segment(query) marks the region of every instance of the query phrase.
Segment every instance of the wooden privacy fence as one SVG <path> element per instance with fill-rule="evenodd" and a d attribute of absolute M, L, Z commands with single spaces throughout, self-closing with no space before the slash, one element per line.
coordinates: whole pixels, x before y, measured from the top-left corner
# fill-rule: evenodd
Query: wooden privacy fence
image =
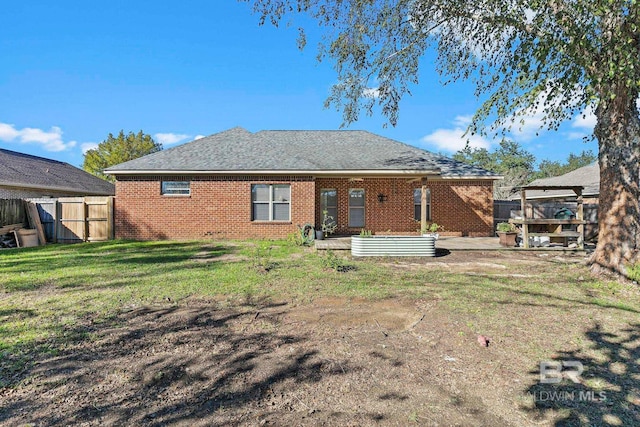
<path fill-rule="evenodd" d="M 26 223 L 27 219 L 27 216 L 23 200 L 19 199 L 0 199 L 0 227 L 12 224 Z"/>
<path fill-rule="evenodd" d="M 57 215 L 56 238 L 58 242 L 97 241 L 104 241 L 113 239 L 113 197 L 78 197 L 76 198 L 62 198 L 58 199 L 57 208 Z"/>
<path fill-rule="evenodd" d="M 114 238 L 113 213 L 114 196 L 89 196 L 85 197 L 45 198 L 26 199 L 36 204 L 40 220 L 47 242 L 73 243 L 91 241 L 106 241 Z M 9 204 L 6 200 L 0 200 L 0 222 L 6 222 L 10 224 L 27 222 L 25 212 L 24 201 L 19 199 L 12 199 Z M 22 212 L 21 216 L 15 215 L 10 218 L 3 214 L 5 205 L 10 206 L 17 211 Z"/>

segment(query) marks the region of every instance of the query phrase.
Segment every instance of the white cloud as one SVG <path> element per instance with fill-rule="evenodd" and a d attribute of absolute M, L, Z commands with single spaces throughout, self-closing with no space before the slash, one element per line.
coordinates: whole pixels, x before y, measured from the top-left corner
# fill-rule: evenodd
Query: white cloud
<path fill-rule="evenodd" d="M 196 135 L 194 138 L 194 140 L 196 140 L 206 137 L 206 135 Z"/>
<path fill-rule="evenodd" d="M 432 133 L 423 137 L 420 141 L 434 147 L 438 150 L 452 153 L 460 150 L 464 148 L 468 142 L 471 148 L 483 148 L 488 149 L 492 146 L 489 140 L 478 135 L 468 135 L 464 136 L 465 131 L 471 120 L 471 116 L 457 116 L 453 122 L 453 128 L 446 129 L 442 128 L 436 130 Z"/>
<path fill-rule="evenodd" d="M 592 106 L 588 106 L 584 112 L 578 115 L 572 120 L 571 124 L 571 128 L 576 129 L 573 131 L 568 133 L 567 136 L 570 139 L 581 139 L 593 133 L 597 120 Z"/>
<path fill-rule="evenodd" d="M 370 88 L 369 87 L 364 89 L 362 93 L 363 97 L 368 98 L 379 98 L 380 96 L 380 91 L 378 87 Z"/>
<path fill-rule="evenodd" d="M 466 129 L 468 127 L 472 120 L 473 116 L 469 115 L 459 115 L 454 118 L 453 123 L 456 127 L 461 127 Z"/>
<path fill-rule="evenodd" d="M 96 149 L 97 148 L 99 144 L 91 142 L 86 142 L 88 143 L 84 143 L 80 146 L 84 155 L 86 152 L 92 149 Z"/>
<path fill-rule="evenodd" d="M 12 142 L 16 141 L 20 143 L 32 143 L 39 144 L 47 151 L 56 152 L 63 151 L 73 147 L 78 143 L 75 141 L 64 142 L 62 138 L 63 131 L 58 127 L 54 126 L 48 131 L 36 128 L 29 128 L 17 129 L 13 124 L 0 123 L 0 140 L 7 142 Z"/>
<path fill-rule="evenodd" d="M 191 136 L 186 134 L 166 133 L 154 133 L 154 139 L 158 142 L 164 145 L 172 145 L 184 140 Z"/>
<path fill-rule="evenodd" d="M 570 132 L 566 134 L 567 138 L 572 140 L 575 139 L 581 139 L 585 137 L 587 133 L 583 132 Z"/>
<path fill-rule="evenodd" d="M 19 136 L 20 133 L 13 126 L 8 124 L 0 123 L 0 140 L 5 141 L 11 141 Z"/>
<path fill-rule="evenodd" d="M 515 118 L 515 122 L 512 126 L 510 132 L 514 137 L 514 138 L 525 141 L 529 141 L 537 136 L 543 131 L 544 119 L 545 115 L 544 106 L 541 101 L 537 107 L 526 110 L 519 114 L 519 116 Z"/>
<path fill-rule="evenodd" d="M 592 107 L 588 107 L 583 113 L 576 116 L 572 122 L 571 127 L 574 128 L 583 129 L 592 132 L 596 124 L 597 120 L 594 112 Z"/>

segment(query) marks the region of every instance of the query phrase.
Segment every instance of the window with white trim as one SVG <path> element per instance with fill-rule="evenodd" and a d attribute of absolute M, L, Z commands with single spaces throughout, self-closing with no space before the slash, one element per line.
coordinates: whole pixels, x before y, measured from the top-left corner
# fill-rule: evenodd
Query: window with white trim
<path fill-rule="evenodd" d="M 421 220 L 421 195 L 422 191 L 420 187 L 416 189 L 415 188 L 413 193 L 414 201 L 414 218 L 417 222 Z M 427 213 L 426 219 L 431 221 L 431 194 L 430 189 L 426 189 L 426 215 Z"/>
<path fill-rule="evenodd" d="M 190 181 L 162 181 L 161 186 L 161 194 L 163 195 L 190 196 Z"/>
<path fill-rule="evenodd" d="M 337 189 L 321 189 L 320 195 L 321 215 L 320 221 L 323 221 L 324 217 L 324 212 L 327 211 L 327 216 L 332 217 L 333 221 L 337 224 L 338 215 L 337 204 Z"/>
<path fill-rule="evenodd" d="M 349 189 L 349 213 L 348 226 L 355 228 L 363 228 L 365 225 L 365 189 Z"/>
<path fill-rule="evenodd" d="M 289 184 L 254 184 L 251 186 L 252 200 L 252 221 L 290 221 L 290 199 L 291 189 Z"/>

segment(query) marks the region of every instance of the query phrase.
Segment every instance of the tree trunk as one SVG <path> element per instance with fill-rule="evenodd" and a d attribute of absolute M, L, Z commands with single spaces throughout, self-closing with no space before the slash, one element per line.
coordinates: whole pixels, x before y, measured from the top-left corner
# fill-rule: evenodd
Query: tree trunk
<path fill-rule="evenodd" d="M 627 268 L 639 261 L 640 237 L 639 175 L 640 165 L 640 121 L 636 104 L 637 94 L 626 93 L 621 94 L 611 101 L 602 101 L 596 110 L 597 124 L 594 131 L 599 143 L 600 189 L 598 222 L 599 226 L 598 242 L 590 263 L 594 272 L 605 270 L 627 276 Z"/>

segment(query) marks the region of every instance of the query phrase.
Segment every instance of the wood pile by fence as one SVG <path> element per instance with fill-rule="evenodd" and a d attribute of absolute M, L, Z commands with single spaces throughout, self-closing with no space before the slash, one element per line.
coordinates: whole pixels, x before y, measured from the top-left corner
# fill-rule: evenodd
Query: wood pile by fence
<path fill-rule="evenodd" d="M 0 248 L 31 247 L 46 244 L 46 239 L 38 213 L 37 207 L 34 202 L 22 201 L 21 214 L 25 214 L 28 224 L 32 225 L 30 229 L 25 228 L 25 222 L 6 225 L 0 228 Z M 18 216 L 6 216 L 7 220 L 13 220 L 18 219 Z M 15 209 L 21 205 L 12 202 L 10 205 Z M 12 212 L 15 214 L 17 209 Z"/>
<path fill-rule="evenodd" d="M 13 238 L 4 236 L 14 233 L 18 230 L 29 228 L 35 230 L 38 240 L 42 244 L 49 242 L 71 243 L 93 241 L 106 241 L 114 238 L 113 211 L 114 197 L 106 196 L 87 197 L 44 198 L 36 199 L 0 199 L 0 248 L 5 240 L 11 245 L 11 240 L 15 240 L 16 247 L 21 244 L 17 234 Z"/>

